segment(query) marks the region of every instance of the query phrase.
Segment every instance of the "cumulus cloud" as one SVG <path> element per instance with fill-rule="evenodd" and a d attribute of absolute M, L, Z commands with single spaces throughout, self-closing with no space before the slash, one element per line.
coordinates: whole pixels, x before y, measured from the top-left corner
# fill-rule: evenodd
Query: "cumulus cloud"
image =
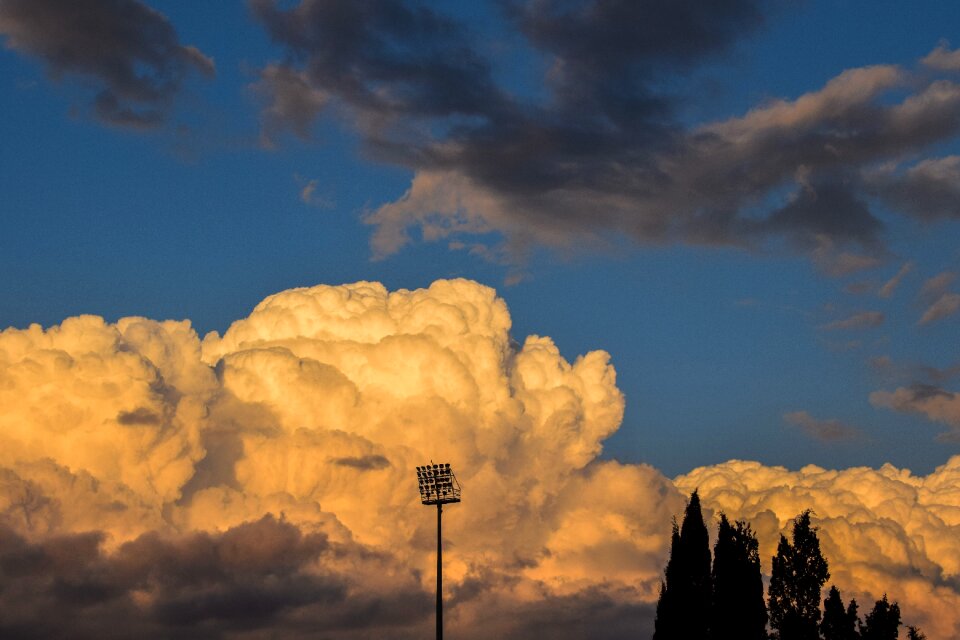
<path fill-rule="evenodd" d="M 382 258 L 402 249 L 418 230 L 425 240 L 461 243 L 469 235 L 503 238 L 490 254 L 521 262 L 534 244 L 564 251 L 604 246 L 613 234 L 644 243 L 703 243 L 755 248 L 782 243 L 811 255 L 828 242 L 833 249 L 820 259 L 831 276 L 876 266 L 886 257 L 883 223 L 872 209 L 878 201 L 905 215 L 925 221 L 956 218 L 956 159 L 921 157 L 927 147 L 955 136 L 960 127 L 960 87 L 950 78 L 949 51 L 938 49 L 925 59 L 926 71 L 884 64 L 844 70 L 820 88 L 795 98 L 770 100 L 738 116 L 692 125 L 681 124 L 677 114 L 685 99 L 665 90 L 698 66 L 715 61 L 764 23 L 772 4 L 755 0 L 677 2 L 502 2 L 499 18 L 504 32 L 546 66 L 536 89 L 521 95 L 497 81 L 496 65 L 468 28 L 434 4 L 388 0 L 364 3 L 306 0 L 291 6 L 271 0 L 254 0 L 253 14 L 288 55 L 284 62 L 264 67 L 262 87 L 280 103 L 293 98 L 317 108 L 267 111 L 274 123 L 302 133 L 322 111 L 337 115 L 360 134 L 371 157 L 414 171 L 408 191 L 366 213 L 374 255 Z M 298 80 L 294 88 L 269 89 L 278 64 Z M 301 98 L 321 94 L 322 102 Z"/>
<path fill-rule="evenodd" d="M 920 625 L 930 638 L 954 638 L 960 633 L 958 576 L 960 572 L 960 511 L 957 499 L 957 483 L 960 476 L 960 457 L 955 457 L 926 477 L 914 475 L 908 470 L 885 465 L 879 469 L 853 468 L 840 471 L 828 470 L 811 465 L 795 471 L 743 461 L 731 461 L 724 464 L 696 469 L 675 479 L 675 484 L 686 492 L 698 488 L 703 507 L 750 521 L 759 537 L 762 569 L 768 574 L 780 533 L 787 532 L 793 517 L 803 509 L 812 509 L 814 524 L 820 528 L 821 547 L 830 564 L 831 580 L 848 597 L 854 597 L 861 603 L 872 602 L 884 593 L 901 604 L 906 624 Z"/>
<path fill-rule="evenodd" d="M 503 637 L 522 637 L 521 626 L 564 609 L 570 617 L 598 610 L 647 626 L 666 542 L 659 529 L 683 503 L 668 479 L 652 468 L 598 461 L 603 442 L 620 424 L 624 404 L 608 354 L 594 351 L 568 362 L 549 338 L 531 335 L 520 345 L 511 338 L 508 308 L 493 290 L 468 281 L 439 281 L 426 290 L 389 292 L 378 282 L 297 289 L 270 296 L 224 333 L 199 338 L 188 323 L 125 317 L 113 325 L 93 316 L 74 317 L 52 328 L 7 329 L 0 336 L 0 527 L 23 558 L 56 558 L 24 566 L 20 555 L 0 563 L 19 590 L 6 593 L 37 603 L 4 620 L 15 626 L 48 619 L 52 635 L 79 619 L 92 626 L 137 613 L 142 637 L 165 637 L 182 630 L 215 637 L 257 627 L 279 630 L 292 637 L 320 627 L 340 637 L 365 637 L 381 626 L 388 637 L 422 636 L 429 623 L 434 521 L 420 505 L 411 469 L 431 459 L 452 461 L 466 492 L 464 505 L 447 510 L 450 624 L 465 631 L 491 616 L 486 607 L 501 607 Z M 75 565 L 60 567 L 56 549 L 77 547 Z M 223 565 L 225 553 L 238 563 L 251 554 L 256 565 L 243 571 Z M 73 586 L 66 595 L 57 590 L 64 581 Z M 94 626 L 77 630 L 95 637 Z"/>
<path fill-rule="evenodd" d="M 960 51 L 950 49 L 949 44 L 944 42 L 939 45 L 929 54 L 922 60 L 923 64 L 929 67 L 936 69 L 952 71 L 960 71 Z"/>
<path fill-rule="evenodd" d="M 430 631 L 435 540 L 434 517 L 420 504 L 411 468 L 431 460 L 451 462 L 464 489 L 464 502 L 444 511 L 447 624 L 458 637 L 527 638 L 535 628 L 559 638 L 623 636 L 649 633 L 668 545 L 670 519 L 683 510 L 684 493 L 699 485 L 709 507 L 753 520 L 769 556 L 775 536 L 802 508 L 813 507 L 821 517 L 833 571 L 862 599 L 888 592 L 937 639 L 960 630 L 957 616 L 960 494 L 960 457 L 926 478 L 914 478 L 907 470 L 787 471 L 746 462 L 718 465 L 672 481 L 650 466 L 599 459 L 604 440 L 620 426 L 624 404 L 608 354 L 596 350 L 568 361 L 547 336 L 513 340 L 507 305 L 489 288 L 466 280 L 438 281 L 426 289 L 390 291 L 372 282 L 288 290 L 268 297 L 223 333 L 198 337 L 188 322 L 76 317 L 46 329 L 37 326 L 0 332 L 0 571 L 0 624 L 5 635 L 73 635 L 79 637 L 259 637 L 277 633 L 295 638 L 321 630 L 336 637 L 421 637 Z M 843 537 L 880 547 L 867 553 L 843 547 Z M 849 505 L 845 521 L 823 505 Z M 832 499 L 856 481 L 863 477 L 863 489 Z M 116 619 L 131 620 L 134 627 L 118 629 Z"/>
<path fill-rule="evenodd" d="M 798 411 L 784 414 L 783 418 L 785 422 L 798 428 L 811 438 L 825 442 L 834 442 L 856 440 L 862 437 L 862 431 L 858 428 L 836 419 L 817 419 L 805 411 Z"/>
<path fill-rule="evenodd" d="M 8 48 L 42 60 L 53 79 L 75 76 L 91 82 L 96 90 L 93 106 L 96 117 L 105 123 L 134 128 L 157 127 L 167 119 L 172 101 L 191 70 L 211 77 L 215 72 L 214 62 L 194 46 L 180 44 L 176 32 L 165 16 L 136 0 L 4 0 L 0 4 L 0 31 Z"/>

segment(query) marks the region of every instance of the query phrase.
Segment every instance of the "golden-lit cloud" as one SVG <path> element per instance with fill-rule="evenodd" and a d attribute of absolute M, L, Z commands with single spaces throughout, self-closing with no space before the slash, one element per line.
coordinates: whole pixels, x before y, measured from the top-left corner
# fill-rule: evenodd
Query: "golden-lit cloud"
<path fill-rule="evenodd" d="M 451 462 L 464 488 L 464 503 L 445 509 L 447 623 L 462 638 L 529 637 L 534 628 L 558 638 L 584 637 L 584 621 L 600 615 L 606 632 L 586 634 L 598 638 L 648 631 L 669 543 L 670 519 L 683 509 L 684 494 L 699 485 L 706 507 L 753 520 L 766 558 L 776 535 L 801 509 L 815 508 L 836 582 L 863 600 L 886 592 L 935 639 L 957 631 L 960 505 L 960 457 L 923 479 L 889 467 L 831 472 L 809 467 L 797 472 L 738 461 L 703 469 L 672 481 L 652 467 L 599 459 L 603 443 L 620 425 L 625 404 L 608 354 L 598 350 L 567 360 L 548 336 L 513 340 L 509 311 L 494 290 L 470 281 L 438 281 L 426 289 L 388 292 L 379 282 L 295 289 L 270 296 L 225 332 L 199 337 L 189 323 L 126 317 L 113 324 L 92 316 L 73 317 L 52 328 L 7 329 L 0 336 L 0 571 L 13 590 L 0 594 L 0 629 L 36 624 L 49 635 L 80 629 L 82 634 L 114 637 L 111 620 L 136 616 L 141 637 L 197 633 L 228 638 L 238 629 L 273 630 L 294 638 L 319 628 L 339 637 L 420 637 L 430 627 L 435 535 L 433 511 L 420 506 L 412 468 L 429 460 Z"/>
<path fill-rule="evenodd" d="M 830 584 L 836 584 L 846 597 L 854 597 L 865 607 L 885 593 L 900 603 L 906 624 L 919 624 L 930 638 L 954 638 L 960 631 L 960 483 L 960 457 L 954 457 L 927 477 L 915 476 L 908 470 L 885 465 L 879 469 L 853 468 L 840 471 L 828 470 L 811 465 L 797 471 L 765 466 L 755 462 L 735 461 L 696 469 L 676 479 L 676 485 L 686 492 L 698 487 L 704 508 L 725 512 L 729 517 L 750 520 L 758 534 L 763 572 L 768 573 L 780 534 L 786 531 L 795 515 L 805 509 L 813 509 L 813 521 L 819 527 L 822 549 L 830 564 Z"/>

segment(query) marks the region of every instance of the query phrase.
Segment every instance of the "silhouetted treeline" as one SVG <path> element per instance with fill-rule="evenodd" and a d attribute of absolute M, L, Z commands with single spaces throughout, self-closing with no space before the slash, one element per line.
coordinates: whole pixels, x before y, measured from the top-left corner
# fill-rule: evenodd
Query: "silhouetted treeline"
<path fill-rule="evenodd" d="M 901 615 L 898 603 L 889 603 L 886 594 L 861 621 L 855 599 L 845 606 L 838 587 L 832 585 L 821 609 L 821 594 L 829 577 L 828 562 L 821 552 L 817 528 L 811 525 L 811 511 L 804 511 L 794 519 L 790 540 L 781 535 L 776 554 L 772 559 L 768 598 L 764 598 L 757 539 L 748 522 L 742 521 L 731 523 L 721 512 L 711 568 L 708 530 L 703 519 L 698 492 L 693 491 L 680 526 L 674 519 L 670 555 L 661 586 L 656 615 L 654 640 L 889 640 L 898 639 Z M 913 626 L 907 628 L 907 640 L 925 640 L 925 635 Z"/>

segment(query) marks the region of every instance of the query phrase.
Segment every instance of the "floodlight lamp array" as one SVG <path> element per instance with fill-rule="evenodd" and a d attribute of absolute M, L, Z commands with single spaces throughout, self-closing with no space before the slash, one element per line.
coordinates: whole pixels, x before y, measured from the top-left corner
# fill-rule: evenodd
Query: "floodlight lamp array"
<path fill-rule="evenodd" d="M 416 467 L 419 488 L 422 504 L 427 505 L 457 503 L 461 501 L 461 488 L 448 463 L 442 464 L 432 464 Z"/>

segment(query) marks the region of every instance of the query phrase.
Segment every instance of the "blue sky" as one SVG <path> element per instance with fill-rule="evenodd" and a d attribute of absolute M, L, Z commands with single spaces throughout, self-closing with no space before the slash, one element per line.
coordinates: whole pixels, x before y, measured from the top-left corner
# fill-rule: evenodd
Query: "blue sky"
<path fill-rule="evenodd" d="M 311 88 L 328 96 L 302 136 L 295 135 L 298 114 L 286 109 L 271 125 L 262 112 L 285 90 L 263 80 L 271 63 L 301 74 L 312 64 L 333 68 L 320 49 L 295 50 L 297 33 L 289 25 L 268 36 L 267 19 L 243 3 L 148 2 L 174 30 L 174 42 L 195 47 L 216 65 L 211 78 L 190 66 L 164 100 L 133 105 L 161 109 L 160 122 L 135 128 L 93 110 L 93 98 L 107 83 L 104 73 L 56 62 L 0 17 L 5 46 L 0 55 L 0 216 L 1 326 L 51 325 L 76 314 L 189 318 L 200 333 L 225 329 L 269 293 L 310 284 L 378 280 L 392 289 L 424 287 L 437 278 L 466 277 L 494 286 L 510 305 L 517 337 L 551 335 L 568 358 L 598 347 L 610 351 L 627 404 L 624 425 L 607 445 L 606 456 L 651 463 L 669 475 L 736 457 L 796 467 L 894 464 L 927 473 L 957 451 L 956 439 L 935 437 L 960 425 L 957 414 L 936 417 L 917 395 L 894 411 L 870 394 L 925 384 L 950 395 L 958 378 L 923 374 L 922 366 L 948 369 L 957 362 L 958 313 L 919 325 L 924 313 L 955 284 L 921 297 L 924 282 L 959 268 L 957 210 L 937 217 L 902 213 L 888 183 L 867 179 L 890 162 L 904 168 L 957 153 L 956 133 L 949 121 L 930 135 L 878 152 L 867 143 L 844 150 L 844 162 L 799 161 L 783 170 L 792 177 L 749 193 L 739 204 L 739 223 L 715 234 L 704 204 L 674 226 L 672 194 L 650 203 L 616 182 L 617 205 L 598 199 L 609 169 L 673 144 L 698 144 L 691 132 L 822 88 L 847 70 L 872 65 L 898 65 L 906 78 L 836 123 L 827 114 L 815 134 L 856 140 L 878 111 L 919 95 L 936 83 L 953 83 L 960 68 L 918 62 L 939 46 L 948 60 L 960 13 L 955 2 L 867 2 L 727 3 L 748 17 L 724 19 L 717 45 L 701 46 L 695 33 L 681 30 L 690 47 L 672 59 L 668 42 L 610 81 L 636 80 L 641 88 L 624 98 L 605 85 L 564 105 L 557 95 L 582 89 L 568 40 L 528 37 L 493 4 L 444 3 L 444 18 L 459 26 L 454 35 L 410 36 L 381 27 L 392 47 L 418 64 L 468 43 L 473 61 L 484 61 L 502 104 L 463 107 L 447 120 L 433 116 L 428 99 L 460 101 L 473 84 L 392 85 L 386 60 L 369 61 L 360 42 L 355 65 L 368 64 L 367 86 L 398 91 L 396 103 L 371 107 L 333 84 L 351 69 L 313 75 Z M 637 140 L 609 142 L 614 158 L 589 141 L 550 165 L 554 139 L 517 150 L 550 179 L 570 163 L 582 163 L 558 185 L 497 174 L 497 167 L 465 156 L 442 166 L 446 177 L 466 176 L 506 212 L 476 211 L 487 227 L 478 235 L 464 228 L 437 241 L 424 240 L 418 223 L 405 221 L 411 241 L 380 257 L 370 244 L 378 228 L 362 220 L 384 205 L 399 201 L 417 174 L 435 170 L 410 150 L 442 157 L 444 143 L 484 150 L 491 130 L 512 116 L 533 123 L 537 112 L 559 131 L 590 131 L 593 106 L 638 108 L 643 98 L 669 102 L 667 114 L 652 110 L 638 126 L 609 121 Z M 830 208 L 825 185 L 850 188 L 884 227 L 875 238 L 861 216 Z M 846 439 L 805 430 L 784 417 L 804 411 L 820 428 L 834 420 L 856 436 Z M 803 192 L 808 178 L 824 207 L 808 207 L 763 226 Z M 636 217 L 653 208 L 670 229 L 662 236 L 635 229 Z M 597 53 L 588 33 L 578 31 L 601 72 L 619 64 L 620 52 Z M 877 293 L 907 263 L 913 264 L 888 298 Z M 265 13 L 295 11 L 299 3 L 260 3 Z M 784 126 L 783 154 L 805 143 Z M 743 160 L 744 180 L 766 163 L 763 157 Z M 550 16 L 527 15 L 529 27 L 548 29 Z M 883 314 L 851 325 L 836 324 L 864 313 Z M 844 255 L 864 258 L 858 270 L 842 264 Z M 670 177 L 681 182 L 688 174 L 681 161 Z M 385 136 L 370 123 L 379 117 L 391 127 Z M 461 139 L 446 133 L 460 124 L 467 132 Z M 478 246 L 475 252 L 450 247 L 452 242 Z"/>

